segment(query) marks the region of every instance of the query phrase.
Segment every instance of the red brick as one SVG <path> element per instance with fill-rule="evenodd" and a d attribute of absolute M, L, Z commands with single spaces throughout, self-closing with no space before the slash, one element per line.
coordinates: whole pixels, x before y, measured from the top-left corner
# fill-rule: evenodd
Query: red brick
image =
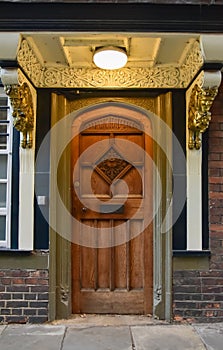
<path fill-rule="evenodd" d="M 214 254 L 212 254 L 211 259 L 211 261 L 213 261 L 213 257 L 216 257 L 214 256 L 221 258 L 221 260 L 218 261 L 221 261 L 222 259 L 223 255 L 223 251 L 220 243 L 222 241 L 219 241 L 219 246 L 217 247 L 213 250 Z"/>
<path fill-rule="evenodd" d="M 217 184 L 211 184 L 213 183 L 209 184 L 209 192 L 220 192 L 221 190 L 221 185 Z"/>
<path fill-rule="evenodd" d="M 215 231 L 217 231 L 222 232 L 222 236 L 223 234 L 223 225 L 211 224 L 210 226 L 210 230 Z"/>
<path fill-rule="evenodd" d="M 48 302 L 46 301 L 38 301 L 32 302 L 31 300 L 30 305 L 31 309 L 32 307 L 35 308 L 47 308 L 48 306 Z"/>
<path fill-rule="evenodd" d="M 209 154 L 209 158 L 208 156 L 209 161 L 212 161 L 210 160 L 215 161 L 221 160 L 221 154 L 217 153 L 213 153 Z"/>
<path fill-rule="evenodd" d="M 40 285 L 48 285 L 49 283 L 48 279 L 40 279 L 39 282 Z"/>
<path fill-rule="evenodd" d="M 12 280 L 12 284 L 24 284 L 25 283 L 25 279 L 23 278 L 13 278 Z"/>
<path fill-rule="evenodd" d="M 36 324 L 40 323 L 43 323 L 47 321 L 48 319 L 48 317 L 47 316 L 43 316 L 37 315 L 39 316 L 30 316 L 29 318 L 29 322 L 32 323 L 38 323 Z"/>
<path fill-rule="evenodd" d="M 218 146 L 219 150 L 218 148 L 218 152 L 220 151 L 221 153 L 220 147 L 222 146 L 222 142 L 223 142 L 222 138 L 218 137 L 213 136 L 215 137 L 211 138 L 211 145 Z M 213 150 L 210 146 L 210 152 L 214 151 Z M 222 165 L 219 166 L 222 167 Z"/>
<path fill-rule="evenodd" d="M 5 319 L 6 322 L 9 323 L 19 323 L 23 324 L 27 323 L 28 319 L 26 316 L 7 316 Z"/>
<path fill-rule="evenodd" d="M 24 311 L 24 315 L 26 316 L 30 316 L 28 315 L 32 316 L 35 316 L 37 314 L 37 310 L 35 307 L 34 309 L 30 308 L 25 308 Z"/>
<path fill-rule="evenodd" d="M 24 285 L 15 285 L 11 286 L 7 286 L 7 292 L 14 292 L 12 293 L 20 292 L 22 293 L 29 292 L 29 287 Z"/>
<path fill-rule="evenodd" d="M 213 207 L 211 203 L 210 202 L 210 207 L 211 205 L 209 212 L 210 210 L 210 215 L 217 215 L 221 216 L 223 213 L 223 212 L 222 208 L 218 208 L 214 206 L 214 202 L 213 205 Z"/>
<path fill-rule="evenodd" d="M 222 223 L 221 222 L 221 216 L 219 215 L 210 215 L 211 222 L 214 224 Z"/>
<path fill-rule="evenodd" d="M 0 306 L 3 310 L 2 315 L 0 318 L 0 322 L 12 323 L 43 322 L 48 321 L 48 300 L 49 296 L 48 291 L 49 290 L 48 283 L 48 270 L 15 270 L 6 269 L 1 272 L 0 280 L 2 284 L 0 287 Z M 38 309 L 40 313 L 36 313 Z"/>
<path fill-rule="evenodd" d="M 21 299 L 19 300 L 23 299 L 24 295 L 25 294 L 19 293 L 13 293 L 12 295 L 12 299 L 17 299 L 15 300 Z"/>
<path fill-rule="evenodd" d="M 216 184 L 221 184 L 219 183 L 223 184 L 223 178 L 221 177 L 217 177 L 211 176 L 213 177 L 209 177 L 209 183 Z"/>
<path fill-rule="evenodd" d="M 9 308 L 17 308 L 26 307 L 28 306 L 28 302 L 23 300 L 23 301 L 14 300 L 12 301 L 7 301 L 6 306 Z"/>
<path fill-rule="evenodd" d="M 209 200 L 210 206 L 214 206 L 216 208 L 223 208 L 223 199 L 221 198 L 210 198 L 210 202 Z"/>
<path fill-rule="evenodd" d="M 38 300 L 48 300 L 49 296 L 49 294 L 47 293 L 39 293 L 38 296 Z"/>
<path fill-rule="evenodd" d="M 31 286 L 31 292 L 41 292 L 39 293 L 47 292 L 49 291 L 49 287 L 44 285 L 40 285 L 42 286 Z"/>
<path fill-rule="evenodd" d="M 36 278 L 26 278 L 25 280 L 25 284 L 32 285 L 38 285 L 39 284 L 39 280 Z"/>
<path fill-rule="evenodd" d="M 218 231 L 212 230 L 210 231 L 211 239 L 222 240 L 223 238 L 223 234 L 220 232 Z"/>
<path fill-rule="evenodd" d="M 210 167 L 213 168 L 223 168 L 223 161 L 210 161 L 209 164 Z"/>
<path fill-rule="evenodd" d="M 30 273 L 30 277 L 40 277 L 40 270 L 36 270 L 38 271 L 31 271 Z"/>
<path fill-rule="evenodd" d="M 207 271 L 201 271 L 200 273 L 201 277 L 222 277 L 223 275 L 222 271 L 216 270 L 211 270 Z"/>
<path fill-rule="evenodd" d="M 40 309 L 38 309 L 38 315 L 40 315 L 47 316 L 48 314 L 48 309 L 44 308 Z"/>
<path fill-rule="evenodd" d="M 9 293 L 1 293 L 0 295 L 0 299 L 3 300 L 10 300 L 11 298 L 11 294 Z"/>
<path fill-rule="evenodd" d="M 216 139 L 217 138 L 222 138 L 223 136 L 223 134 L 221 130 L 220 131 L 218 130 L 213 130 L 210 132 L 210 136 Z"/>
<path fill-rule="evenodd" d="M 211 260 L 210 265 L 210 269 L 219 269 L 217 270 L 223 269 L 223 264 L 215 263 L 214 264 Z"/>
<path fill-rule="evenodd" d="M 222 107 L 222 103 L 221 98 L 219 98 L 217 97 L 214 101 L 213 106 L 214 108 L 212 110 L 212 115 L 211 124 L 212 122 L 215 123 L 222 123 L 222 116 L 223 112 Z"/>
<path fill-rule="evenodd" d="M 212 131 L 215 130 L 219 130 L 220 128 L 220 122 L 215 121 L 211 121 L 209 127 L 209 135 L 213 136 L 212 135 Z"/>
<path fill-rule="evenodd" d="M 214 168 L 210 168 L 209 166 L 209 176 L 213 176 L 220 177 L 221 176 L 221 172 L 220 169 Z"/>
<path fill-rule="evenodd" d="M 1 283 L 4 285 L 10 285 L 12 280 L 11 279 L 11 278 L 4 277 L 6 278 L 1 278 Z"/>
<path fill-rule="evenodd" d="M 15 277 L 25 277 L 29 276 L 29 272 L 26 270 L 21 270 L 17 269 L 19 270 L 11 270 L 8 272 L 6 273 L 10 276 Z"/>
<path fill-rule="evenodd" d="M 216 286 L 223 286 L 223 276 L 222 278 L 218 278 L 214 277 L 212 278 L 203 278 L 202 281 L 203 285 Z"/>
<path fill-rule="evenodd" d="M 209 198 L 214 198 L 223 199 L 223 193 L 221 192 L 209 192 Z"/>

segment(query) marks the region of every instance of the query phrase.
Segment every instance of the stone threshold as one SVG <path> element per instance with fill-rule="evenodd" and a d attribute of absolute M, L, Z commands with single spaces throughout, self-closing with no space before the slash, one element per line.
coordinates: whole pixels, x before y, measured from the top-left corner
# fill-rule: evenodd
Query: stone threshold
<path fill-rule="evenodd" d="M 134 326 L 138 325 L 142 326 L 153 325 L 169 325 L 170 323 L 166 321 L 157 319 L 151 315 L 129 315 L 107 314 L 74 314 L 68 319 L 64 319 L 56 320 L 49 323 L 55 325 L 62 325 L 76 327 L 111 326 Z"/>

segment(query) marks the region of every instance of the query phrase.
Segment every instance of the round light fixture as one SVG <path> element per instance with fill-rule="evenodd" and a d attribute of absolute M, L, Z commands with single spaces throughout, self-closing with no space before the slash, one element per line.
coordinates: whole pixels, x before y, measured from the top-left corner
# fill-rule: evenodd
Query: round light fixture
<path fill-rule="evenodd" d="M 103 47 L 96 50 L 93 57 L 93 61 L 98 68 L 111 70 L 118 69 L 124 67 L 127 62 L 127 56 L 126 51 L 118 47 L 114 47 L 111 46 L 107 47 Z"/>

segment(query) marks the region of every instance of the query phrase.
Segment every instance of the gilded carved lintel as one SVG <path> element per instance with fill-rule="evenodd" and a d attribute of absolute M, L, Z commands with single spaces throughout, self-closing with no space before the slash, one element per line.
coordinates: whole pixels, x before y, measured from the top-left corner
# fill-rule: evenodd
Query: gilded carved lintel
<path fill-rule="evenodd" d="M 12 85 L 5 85 L 5 90 L 10 99 L 11 104 L 13 111 L 12 115 L 13 117 L 13 125 L 18 131 L 22 133 L 21 148 L 32 148 L 33 142 L 33 138 L 32 134 L 34 127 L 34 115 L 32 95 L 29 87 L 27 83 L 23 83 L 21 86 L 16 84 Z"/>
<path fill-rule="evenodd" d="M 66 65 L 55 65 L 46 66 L 41 63 L 35 53 L 26 39 L 22 39 L 17 58 L 20 66 L 35 86 L 42 88 L 186 88 L 203 65 L 203 59 L 199 41 L 195 41 L 181 66 L 171 64 L 167 66 L 165 65 L 157 65 L 151 68 L 133 67 L 128 67 L 113 71 L 97 69 L 98 68 L 73 68 Z"/>
<path fill-rule="evenodd" d="M 189 105 L 188 127 L 189 131 L 189 139 L 188 146 L 190 150 L 195 149 L 199 150 L 201 146 L 201 134 L 208 128 L 211 118 L 211 114 L 210 109 L 216 96 L 218 91 L 218 87 L 216 86 L 209 88 L 200 87 L 196 84 L 193 89 L 191 95 Z"/>

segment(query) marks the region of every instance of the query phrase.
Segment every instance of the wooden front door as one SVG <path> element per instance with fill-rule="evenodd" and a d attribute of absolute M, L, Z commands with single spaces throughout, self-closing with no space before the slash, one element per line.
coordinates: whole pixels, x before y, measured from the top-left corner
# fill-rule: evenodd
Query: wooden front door
<path fill-rule="evenodd" d="M 126 116 L 129 108 L 125 108 L 125 115 L 123 115 L 123 108 L 111 105 L 106 107 L 102 114 L 98 106 L 85 114 L 88 121 L 81 125 L 79 134 L 74 137 L 72 143 L 72 185 L 73 189 L 72 200 L 72 209 L 75 220 L 73 228 L 76 243 L 72 244 L 72 301 L 73 313 L 102 313 L 143 314 L 152 313 L 152 299 L 153 292 L 152 283 L 153 279 L 152 274 L 153 251 L 152 244 L 153 227 L 151 222 L 145 225 L 145 217 L 152 217 L 152 201 L 153 197 L 152 182 L 152 167 L 147 158 L 152 156 L 152 142 L 150 137 L 145 134 L 139 120 L 135 119 L 133 111 L 129 109 L 130 117 Z M 84 113 L 81 120 L 85 120 Z"/>

